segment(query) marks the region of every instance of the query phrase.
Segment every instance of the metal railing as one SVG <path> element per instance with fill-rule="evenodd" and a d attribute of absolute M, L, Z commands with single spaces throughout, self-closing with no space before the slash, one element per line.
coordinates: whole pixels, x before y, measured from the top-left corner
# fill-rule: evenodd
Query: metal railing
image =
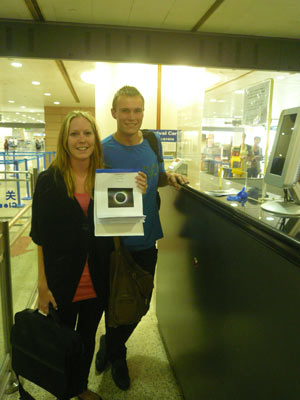
<path fill-rule="evenodd" d="M 11 240 L 10 233 L 13 227 L 18 226 L 21 219 L 24 221 L 24 215 L 30 211 L 32 206 L 32 201 L 29 201 L 27 205 L 22 208 L 12 219 L 0 222 L 0 296 L 1 302 L 0 307 L 0 311 L 2 315 L 2 325 L 4 346 L 4 357 L 1 365 L 0 363 L 0 400 L 4 394 L 9 394 L 15 392 L 18 388 L 18 384 L 15 376 L 11 368 L 11 353 L 10 334 L 13 323 L 14 314 L 13 305 L 12 283 L 11 274 L 11 258 L 10 251 L 11 247 L 21 236 L 31 223 L 30 217 L 26 222 L 21 224 L 21 228 L 17 232 Z M 37 170 L 35 169 L 31 175 L 30 179 L 31 187 L 31 198 L 32 196 L 37 176 Z M 16 179 L 10 179 L 7 181 L 13 181 Z"/>

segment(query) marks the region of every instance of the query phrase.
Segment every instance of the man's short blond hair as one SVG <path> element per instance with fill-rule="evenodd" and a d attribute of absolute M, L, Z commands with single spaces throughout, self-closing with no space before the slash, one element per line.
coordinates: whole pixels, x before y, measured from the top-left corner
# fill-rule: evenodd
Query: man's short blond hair
<path fill-rule="evenodd" d="M 144 98 L 140 92 L 139 93 L 138 89 L 132 86 L 124 86 L 118 90 L 115 94 L 113 99 L 112 106 L 113 110 L 116 110 L 116 103 L 117 99 L 121 96 L 127 96 L 129 97 L 140 96 L 142 100 L 143 104 L 143 109 L 144 107 L 144 102 L 145 104 Z"/>

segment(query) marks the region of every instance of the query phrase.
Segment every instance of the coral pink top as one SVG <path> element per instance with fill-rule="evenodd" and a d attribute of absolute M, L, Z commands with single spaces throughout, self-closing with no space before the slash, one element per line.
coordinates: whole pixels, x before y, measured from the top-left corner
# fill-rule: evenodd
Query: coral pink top
<path fill-rule="evenodd" d="M 84 268 L 77 288 L 73 300 L 73 302 L 84 300 L 97 297 L 96 293 L 94 289 L 89 270 L 88 264 L 88 260 L 87 258 Z M 75 193 L 75 196 L 83 211 L 87 216 L 87 212 L 90 200 L 90 197 L 88 193 Z"/>

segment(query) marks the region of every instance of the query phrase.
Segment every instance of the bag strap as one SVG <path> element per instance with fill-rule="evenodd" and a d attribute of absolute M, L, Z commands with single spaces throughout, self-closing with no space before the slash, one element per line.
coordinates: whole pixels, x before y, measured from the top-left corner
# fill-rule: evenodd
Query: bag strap
<path fill-rule="evenodd" d="M 113 238 L 114 242 L 115 250 L 118 250 L 121 246 L 120 239 L 119 237 L 115 237 Z"/>
<path fill-rule="evenodd" d="M 148 130 L 142 129 L 143 138 L 147 140 L 149 144 L 156 156 L 159 163 L 163 162 L 163 160 L 160 154 L 159 153 L 159 148 L 157 139 L 154 133 L 154 132 Z"/>

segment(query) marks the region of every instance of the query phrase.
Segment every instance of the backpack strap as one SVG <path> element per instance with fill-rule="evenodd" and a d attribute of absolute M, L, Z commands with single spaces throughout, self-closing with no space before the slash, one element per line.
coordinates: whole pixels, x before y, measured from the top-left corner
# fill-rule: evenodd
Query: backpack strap
<path fill-rule="evenodd" d="M 163 160 L 159 153 L 159 148 L 157 139 L 154 133 L 154 132 L 144 129 L 142 130 L 143 138 L 147 140 L 149 144 L 156 156 L 159 163 L 163 162 Z"/>

